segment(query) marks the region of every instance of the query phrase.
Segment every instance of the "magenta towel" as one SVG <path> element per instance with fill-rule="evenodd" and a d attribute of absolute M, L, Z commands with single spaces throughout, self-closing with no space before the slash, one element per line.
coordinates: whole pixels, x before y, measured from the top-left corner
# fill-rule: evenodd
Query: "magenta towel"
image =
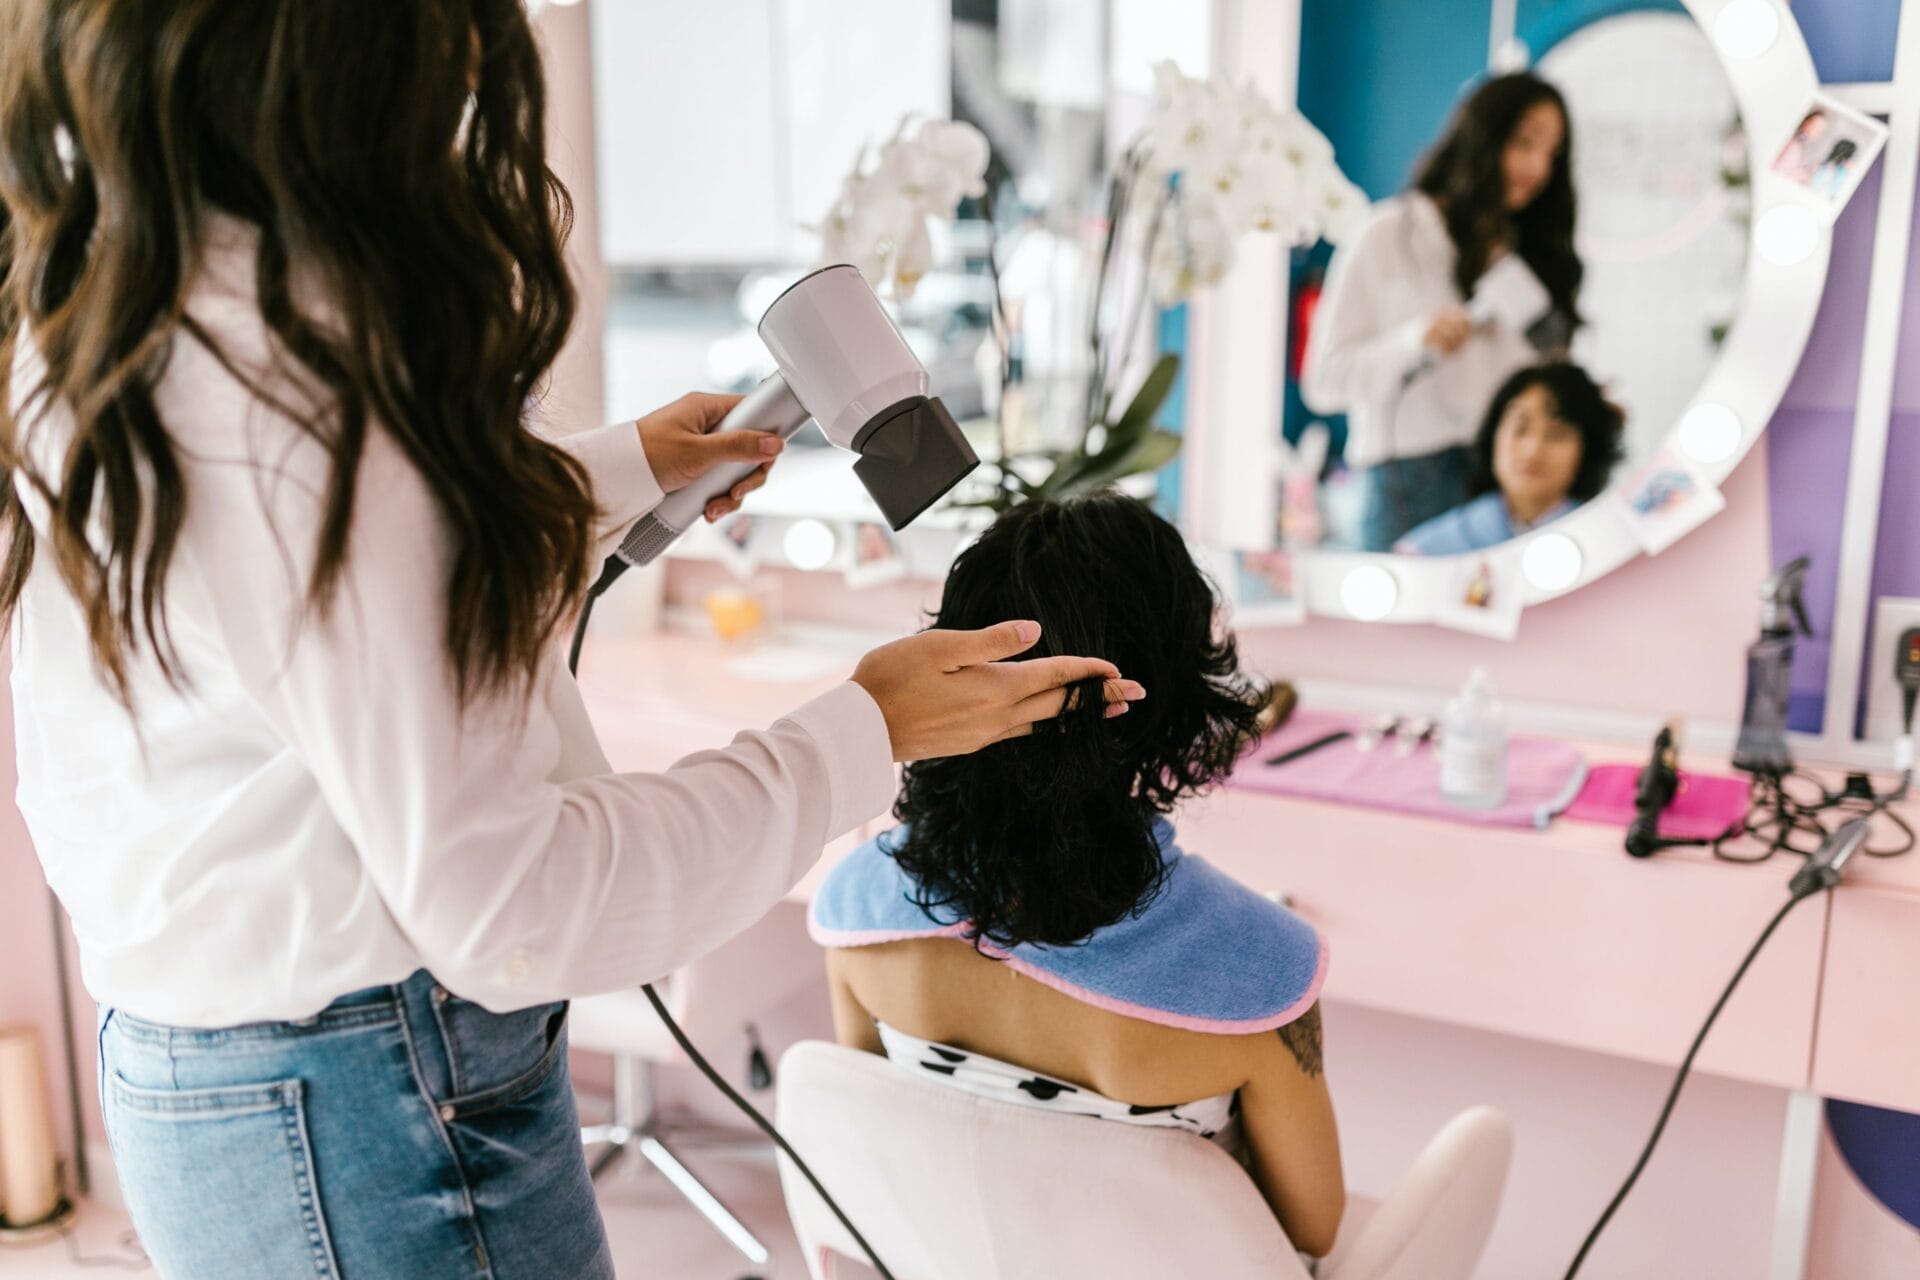
<path fill-rule="evenodd" d="M 1388 738 L 1370 752 L 1361 752 L 1351 737 L 1278 767 L 1265 765 L 1267 759 L 1343 728 L 1358 736 L 1367 722 L 1351 715 L 1303 710 L 1296 711 L 1285 725 L 1259 742 L 1226 780 L 1227 786 L 1301 798 L 1407 812 L 1473 824 L 1543 828 L 1572 802 L 1586 780 L 1586 763 L 1580 752 L 1565 742 L 1514 735 L 1508 752 L 1508 795 L 1503 805 L 1488 809 L 1463 809 L 1446 800 L 1440 792 L 1440 762 L 1437 750 L 1429 744 L 1404 757 L 1398 753 L 1399 739 Z"/>
<path fill-rule="evenodd" d="M 1750 782 L 1738 777 L 1681 772 L 1679 791 L 1673 804 L 1660 815 L 1660 835 L 1683 839 L 1713 839 L 1744 819 L 1751 803 Z M 1625 828 L 1636 816 L 1634 797 L 1641 766 L 1628 764 L 1596 766 L 1566 816 L 1576 820 Z"/>

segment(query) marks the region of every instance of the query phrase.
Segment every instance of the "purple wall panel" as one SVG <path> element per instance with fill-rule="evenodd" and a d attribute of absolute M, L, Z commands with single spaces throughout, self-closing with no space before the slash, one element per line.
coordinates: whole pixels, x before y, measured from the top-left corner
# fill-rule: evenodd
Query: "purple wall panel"
<path fill-rule="evenodd" d="M 1836 225 L 1827 285 L 1804 357 L 1764 438 L 1768 449 L 1770 486 L 1769 518 L 1775 564 L 1806 554 L 1814 561 L 1808 577 L 1808 614 L 1816 635 L 1797 649 L 1791 727 L 1817 733 L 1823 714 L 1848 464 L 1848 446 L 1852 435 L 1880 177 L 1876 166 Z"/>

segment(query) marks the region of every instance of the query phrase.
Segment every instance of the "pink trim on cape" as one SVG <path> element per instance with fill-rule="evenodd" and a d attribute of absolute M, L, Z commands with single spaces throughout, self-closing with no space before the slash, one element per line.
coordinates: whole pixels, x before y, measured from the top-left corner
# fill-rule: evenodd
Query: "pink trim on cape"
<path fill-rule="evenodd" d="M 1132 1018 L 1179 1029 L 1218 1034 L 1249 1034 L 1273 1030 L 1299 1019 L 1318 998 L 1328 969 L 1329 951 L 1324 935 L 1318 937 L 1316 968 L 1305 992 L 1284 1010 L 1260 1018 L 1235 1020 L 1202 1018 L 1153 1008 L 1097 993 L 1037 967 L 987 942 L 981 945 L 982 952 L 1009 965 L 1015 971 L 1083 1003 Z M 849 948 L 906 940 L 962 937 L 967 929 L 964 924 L 918 930 L 853 931 L 824 929 L 809 917 L 809 933 L 815 942 L 826 948 Z"/>

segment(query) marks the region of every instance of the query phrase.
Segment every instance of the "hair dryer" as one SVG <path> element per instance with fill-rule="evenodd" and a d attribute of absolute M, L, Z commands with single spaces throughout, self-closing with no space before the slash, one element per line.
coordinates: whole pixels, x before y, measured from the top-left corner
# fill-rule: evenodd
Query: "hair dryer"
<path fill-rule="evenodd" d="M 793 284 L 768 307 L 757 330 L 778 365 L 714 430 L 764 430 L 788 439 L 812 419 L 832 444 L 860 455 L 853 469 L 893 529 L 904 528 L 972 471 L 979 461 L 942 402 L 928 395 L 929 377 L 856 267 L 843 264 L 818 269 Z M 700 517 L 707 504 L 753 472 L 753 463 L 715 468 L 698 482 L 670 495 L 631 528 L 615 553 L 620 565 L 648 565 Z M 602 589 L 618 572 L 611 561 Z"/>

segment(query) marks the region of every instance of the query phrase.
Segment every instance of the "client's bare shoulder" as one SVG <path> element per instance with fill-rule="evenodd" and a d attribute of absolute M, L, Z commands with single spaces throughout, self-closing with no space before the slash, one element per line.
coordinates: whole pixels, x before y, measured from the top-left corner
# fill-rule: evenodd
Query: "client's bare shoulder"
<path fill-rule="evenodd" d="M 1270 1050 L 1275 1034 L 1227 1035 L 1185 1030 L 1149 1022 L 1090 1004 L 977 952 L 970 942 L 939 938 L 893 942 L 829 952 L 838 1034 L 843 1043 L 879 1051 L 878 1037 L 869 1031 L 875 1019 L 915 1036 L 976 1052 L 1093 1089 L 1119 1101 L 1143 1105 L 1178 1103 L 1230 1092 L 1246 1084 Z"/>

